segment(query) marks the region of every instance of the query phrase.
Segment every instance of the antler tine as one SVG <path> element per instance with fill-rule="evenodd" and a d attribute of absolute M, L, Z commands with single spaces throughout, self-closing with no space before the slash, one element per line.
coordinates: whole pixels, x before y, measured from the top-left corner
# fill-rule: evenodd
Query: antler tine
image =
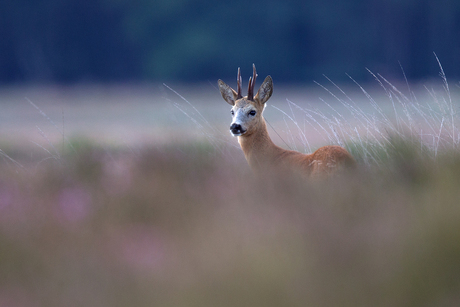
<path fill-rule="evenodd" d="M 253 64 L 253 79 L 252 83 L 253 81 L 252 87 L 254 93 L 254 88 L 256 79 L 258 75 L 257 74 L 255 64 Z"/>
<path fill-rule="evenodd" d="M 248 97 L 247 95 L 248 100 L 253 100 L 253 94 L 252 77 L 249 78 L 248 87 Z"/>
<path fill-rule="evenodd" d="M 257 76 L 255 65 L 254 63 L 253 66 L 253 76 L 249 79 L 248 92 L 248 98 L 249 100 L 253 100 L 254 96 L 254 91 L 255 83 Z"/>
<path fill-rule="evenodd" d="M 241 99 L 242 97 L 242 91 L 241 87 L 242 81 L 241 75 L 240 68 L 238 68 L 237 81 L 237 99 Z"/>

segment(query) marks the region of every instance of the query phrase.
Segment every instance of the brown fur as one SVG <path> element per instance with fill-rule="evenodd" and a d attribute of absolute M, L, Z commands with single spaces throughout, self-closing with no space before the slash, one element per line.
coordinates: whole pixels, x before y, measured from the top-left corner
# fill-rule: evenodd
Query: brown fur
<path fill-rule="evenodd" d="M 276 170 L 283 169 L 309 177 L 328 176 L 335 174 L 347 167 L 353 167 L 356 163 L 354 159 L 346 149 L 340 146 L 333 145 L 321 147 L 311 154 L 303 154 L 299 152 L 290 150 L 286 150 L 274 144 L 269 136 L 264 119 L 262 117 L 254 132 L 250 134 L 246 134 L 238 137 L 238 141 L 251 168 L 258 173 Z"/>
<path fill-rule="evenodd" d="M 269 136 L 265 120 L 262 115 L 265 103 L 271 96 L 273 88 L 272 80 L 269 75 L 265 80 L 254 98 L 249 100 L 247 96 L 240 98 L 238 94 L 221 80 L 218 82 L 223 98 L 232 106 L 234 110 L 243 110 L 248 109 L 257 111 L 256 115 L 244 122 L 245 133 L 238 136 L 238 141 L 251 168 L 257 173 L 278 170 L 288 171 L 310 177 L 328 176 L 336 173 L 347 167 L 354 166 L 356 162 L 349 152 L 345 148 L 335 145 L 322 147 L 311 154 L 303 154 L 299 152 L 290 150 L 286 150 L 274 144 Z M 240 88 L 241 79 L 239 74 L 238 79 L 238 87 Z M 254 66 L 254 77 L 256 75 Z"/>

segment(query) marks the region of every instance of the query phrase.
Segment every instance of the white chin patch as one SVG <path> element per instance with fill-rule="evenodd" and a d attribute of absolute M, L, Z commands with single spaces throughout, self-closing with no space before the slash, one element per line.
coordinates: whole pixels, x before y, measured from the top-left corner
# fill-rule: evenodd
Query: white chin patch
<path fill-rule="evenodd" d="M 234 133 L 230 131 L 230 132 L 232 135 L 232 136 L 236 137 L 241 136 L 245 134 L 245 132 L 241 133 Z"/>

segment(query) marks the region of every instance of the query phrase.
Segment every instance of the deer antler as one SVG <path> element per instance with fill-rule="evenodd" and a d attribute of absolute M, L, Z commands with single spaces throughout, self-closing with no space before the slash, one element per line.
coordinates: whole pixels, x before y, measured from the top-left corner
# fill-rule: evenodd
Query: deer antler
<path fill-rule="evenodd" d="M 257 76 L 256 68 L 254 64 L 253 65 L 253 76 L 249 78 L 248 91 L 248 100 L 253 100 L 254 98 L 254 91 L 255 83 Z M 237 99 L 239 99 L 243 98 L 242 93 L 241 84 L 242 86 L 242 80 L 240 68 L 238 68 L 237 81 Z"/>
<path fill-rule="evenodd" d="M 253 100 L 254 96 L 254 91 L 255 83 L 257 76 L 255 64 L 253 64 L 253 75 L 254 76 L 250 77 L 248 87 L 248 100 Z"/>
<path fill-rule="evenodd" d="M 242 76 L 241 78 L 240 68 L 238 68 L 237 81 L 237 99 L 241 99 L 243 97 L 242 94 L 241 86 L 242 82 Z"/>

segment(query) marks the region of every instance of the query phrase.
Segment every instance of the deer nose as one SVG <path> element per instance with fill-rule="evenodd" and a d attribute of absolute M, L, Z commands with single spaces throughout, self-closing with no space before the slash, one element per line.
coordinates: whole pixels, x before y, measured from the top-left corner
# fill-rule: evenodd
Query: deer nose
<path fill-rule="evenodd" d="M 242 126 L 239 124 L 234 123 L 230 126 L 230 130 L 233 135 L 240 135 L 244 132 Z"/>

